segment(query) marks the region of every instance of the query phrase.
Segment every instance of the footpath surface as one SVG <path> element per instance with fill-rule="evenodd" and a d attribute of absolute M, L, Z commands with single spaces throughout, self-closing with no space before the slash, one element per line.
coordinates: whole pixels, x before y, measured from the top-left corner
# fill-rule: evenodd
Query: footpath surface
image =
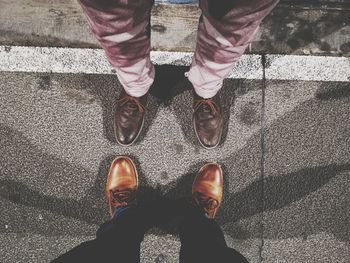
<path fill-rule="evenodd" d="M 286 56 L 246 57 L 225 83 L 222 92 L 227 123 L 222 144 L 216 150 L 204 150 L 197 142 L 191 124 L 191 89 L 184 75 L 187 55 L 179 54 L 179 58 L 166 59 L 158 54 L 155 62 L 162 65 L 157 67 L 157 85 L 152 89 L 144 132 L 137 144 L 128 148 L 118 146 L 113 138 L 112 121 L 114 104 L 121 87 L 112 71 L 96 67 L 88 72 L 82 59 L 75 58 L 76 66 L 69 69 L 67 63 L 53 69 L 49 59 L 55 65 L 55 48 L 39 70 L 29 63 L 28 51 L 0 47 L 0 201 L 0 262 L 47 262 L 83 241 L 92 239 L 98 226 L 108 218 L 103 190 L 109 166 L 115 155 L 129 155 L 136 161 L 143 187 L 174 197 L 186 195 L 195 172 L 207 161 L 216 161 L 223 165 L 225 176 L 224 202 L 218 220 L 224 231 L 227 242 L 243 254 L 252 262 L 337 262 L 347 263 L 350 257 L 350 74 L 350 60 L 345 58 L 322 58 Z M 180 245 L 178 235 L 159 229 L 151 229 L 142 244 L 141 262 L 177 262 Z M 18 63 L 10 70 L 6 70 L 6 64 L 16 57 Z M 61 59 L 69 61 L 68 51 L 61 50 L 66 56 L 61 55 Z"/>

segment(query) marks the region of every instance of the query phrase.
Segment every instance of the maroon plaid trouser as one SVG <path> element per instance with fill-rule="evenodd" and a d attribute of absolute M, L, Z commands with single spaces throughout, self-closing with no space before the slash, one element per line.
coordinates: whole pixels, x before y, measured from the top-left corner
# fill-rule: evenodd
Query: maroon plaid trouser
<path fill-rule="evenodd" d="M 279 0 L 200 0 L 200 6 L 202 13 L 199 23 L 196 48 L 188 77 L 198 95 L 204 98 L 213 97 L 221 87 L 224 79 L 231 73 L 235 63 L 242 55 L 247 47 L 252 41 L 263 18 L 270 13 Z M 116 70 L 119 80 L 128 94 L 137 97 L 144 95 L 148 91 L 154 80 L 154 67 L 150 59 L 150 16 L 153 0 L 79 0 L 87 17 L 93 33 L 101 44 L 111 64 Z"/>

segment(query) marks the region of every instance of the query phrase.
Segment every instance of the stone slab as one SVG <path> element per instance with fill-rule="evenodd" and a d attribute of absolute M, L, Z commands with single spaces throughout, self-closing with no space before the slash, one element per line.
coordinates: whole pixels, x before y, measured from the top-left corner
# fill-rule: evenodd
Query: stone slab
<path fill-rule="evenodd" d="M 350 102 L 350 82 L 281 81 L 269 80 L 266 85 L 264 129 L 264 220 L 264 243 L 262 257 L 264 262 L 348 262 L 350 255 L 350 223 L 349 219 L 350 203 L 350 120 L 349 116 Z"/>
<path fill-rule="evenodd" d="M 223 208 L 217 218 L 223 229 L 229 245 L 234 247 L 254 262 L 259 262 L 261 246 L 262 191 L 261 182 L 261 137 L 260 112 L 262 105 L 262 80 L 227 80 L 223 89 L 226 124 L 223 143 L 215 150 L 205 150 L 199 145 L 192 129 L 191 118 L 191 87 L 184 75 L 187 68 L 164 66 L 157 68 L 156 86 L 152 88 L 144 132 L 137 144 L 129 148 L 116 145 L 111 126 L 114 104 L 121 87 L 115 75 L 28 73 L 1 73 L 0 94 L 0 200 L 1 204 L 0 219 L 0 233 L 2 241 L 0 262 L 46 262 L 83 241 L 92 238 L 99 224 L 108 219 L 103 190 L 109 166 L 116 155 L 129 155 L 134 159 L 140 172 L 141 187 L 153 193 L 160 193 L 171 198 L 183 197 L 189 194 L 192 180 L 201 165 L 207 161 L 216 161 L 222 164 L 225 174 L 225 195 Z M 165 229 L 153 229 L 147 235 L 142 247 L 142 262 L 177 262 L 180 245 L 177 236 Z"/>

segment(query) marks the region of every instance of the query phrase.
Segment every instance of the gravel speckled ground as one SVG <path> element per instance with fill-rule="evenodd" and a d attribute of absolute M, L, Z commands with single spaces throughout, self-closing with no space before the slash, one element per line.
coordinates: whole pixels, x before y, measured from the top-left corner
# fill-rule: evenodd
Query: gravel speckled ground
<path fill-rule="evenodd" d="M 157 85 L 152 89 L 144 133 L 137 144 L 129 148 L 120 147 L 114 141 L 111 120 L 115 99 L 121 88 L 115 76 L 105 75 L 30 73 L 0 73 L 0 201 L 1 205 L 0 216 L 0 262 L 46 262 L 83 241 L 93 238 L 98 225 L 108 218 L 103 193 L 104 182 L 111 160 L 118 155 L 129 155 L 134 158 L 140 171 L 142 185 L 156 189 L 166 195 L 185 196 L 191 178 L 205 161 L 215 160 L 222 164 L 225 172 L 225 200 L 217 220 L 223 227 L 228 244 L 238 250 L 253 262 L 347 262 L 350 257 L 349 211 L 350 197 L 350 82 L 325 82 L 269 80 L 226 80 L 222 93 L 227 122 L 223 143 L 216 150 L 204 150 L 197 142 L 191 126 L 191 93 L 189 85 L 183 74 L 186 68 L 163 66 L 157 68 L 158 74 Z M 147 234 L 142 246 L 142 262 L 177 262 L 180 244 L 177 236 L 154 229 Z"/>

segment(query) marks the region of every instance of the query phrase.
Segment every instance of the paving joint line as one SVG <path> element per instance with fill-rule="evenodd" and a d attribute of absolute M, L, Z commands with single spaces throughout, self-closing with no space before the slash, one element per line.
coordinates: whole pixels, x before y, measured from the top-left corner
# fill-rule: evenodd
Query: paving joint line
<path fill-rule="evenodd" d="M 260 138 L 261 156 L 260 160 L 261 190 L 262 199 L 261 208 L 261 219 L 260 217 L 261 223 L 261 230 L 260 228 L 261 234 L 261 243 L 259 249 L 259 262 L 262 263 L 263 261 L 263 256 L 262 256 L 264 245 L 264 218 L 265 204 L 264 195 L 265 165 L 265 102 L 266 80 L 266 56 L 264 53 L 261 57 L 262 71 L 262 94 L 261 117 L 261 123 Z"/>

